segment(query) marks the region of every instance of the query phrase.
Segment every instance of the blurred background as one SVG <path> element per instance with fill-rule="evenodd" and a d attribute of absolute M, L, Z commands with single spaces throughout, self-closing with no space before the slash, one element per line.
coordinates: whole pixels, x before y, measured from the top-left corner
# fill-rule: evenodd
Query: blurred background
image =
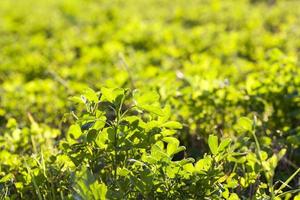
<path fill-rule="evenodd" d="M 0 0 L 0 132 L 16 123 L 21 128 L 35 121 L 55 130 L 46 136 L 55 140 L 63 138 L 71 119 L 64 114 L 74 110 L 73 104 L 67 99 L 71 96 L 80 94 L 85 88 L 90 87 L 96 90 L 103 86 L 139 89 L 151 89 L 159 92 L 161 105 L 171 105 L 173 118 L 183 123 L 185 128 L 177 135 L 188 148 L 188 154 L 198 157 L 207 151 L 207 136 L 212 133 L 239 139 L 239 135 L 232 129 L 240 116 L 258 116 L 259 121 L 258 134 L 263 147 L 268 151 L 275 151 L 283 147 L 293 147 L 287 156 L 294 166 L 299 165 L 300 124 L 300 80 L 299 71 L 300 29 L 300 1 L 296 0 L 177 0 L 109 0 Z"/>

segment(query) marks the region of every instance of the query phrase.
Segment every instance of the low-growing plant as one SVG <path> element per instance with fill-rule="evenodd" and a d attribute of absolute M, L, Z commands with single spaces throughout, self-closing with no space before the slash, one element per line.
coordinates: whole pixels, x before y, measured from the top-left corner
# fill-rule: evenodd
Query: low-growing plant
<path fill-rule="evenodd" d="M 219 140 L 217 136 L 212 134 L 208 138 L 208 145 L 210 152 L 197 161 L 182 154 L 186 149 L 177 138 L 176 134 L 183 128 L 180 122 L 169 120 L 172 114 L 169 105 L 162 108 L 158 102 L 159 95 L 155 92 L 102 87 L 99 93 L 89 88 L 81 97 L 71 97 L 72 101 L 78 103 L 78 109 L 70 114 L 77 120 L 70 126 L 65 139 L 59 142 L 59 152 L 52 149 L 46 149 L 41 146 L 47 140 L 46 136 L 49 132 L 48 128 L 38 125 L 29 114 L 32 124 L 30 129 L 24 128 L 20 130 L 15 120 L 11 119 L 6 126 L 14 133 L 12 139 L 6 134 L 7 140 L 5 144 L 22 142 L 25 137 L 17 137 L 20 132 L 27 133 L 34 151 L 15 154 L 22 149 L 13 149 L 4 145 L 5 151 L 1 151 L 0 158 L 6 161 L 1 164 L 1 172 L 0 186 L 2 198 L 13 199 L 34 197 L 38 199 L 189 199 L 256 199 L 278 199 L 297 192 L 299 189 L 285 190 L 289 183 L 298 173 L 300 169 L 296 170 L 294 174 L 284 182 L 274 182 L 273 178 L 278 163 L 285 153 L 285 149 L 269 156 L 267 152 L 263 151 L 256 136 L 256 119 L 252 120 L 245 117 L 240 118 L 234 129 L 242 135 L 235 141 L 226 137 Z M 253 145 L 244 146 L 243 142 L 249 133 Z M 35 137 L 34 133 L 41 133 L 44 137 Z M 57 146 L 49 143 L 46 147 Z"/>

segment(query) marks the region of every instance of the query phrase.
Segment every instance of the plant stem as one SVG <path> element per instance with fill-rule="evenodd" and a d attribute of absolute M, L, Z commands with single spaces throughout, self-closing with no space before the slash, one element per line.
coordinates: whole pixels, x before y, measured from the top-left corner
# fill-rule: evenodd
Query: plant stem
<path fill-rule="evenodd" d="M 116 121 L 114 127 L 114 148 L 115 152 L 114 159 L 114 167 L 113 165 L 114 171 L 114 181 L 116 181 L 117 177 L 117 168 L 118 162 L 117 164 L 118 154 L 118 129 L 120 124 L 120 120 L 122 116 L 121 113 L 122 106 L 125 98 L 125 95 L 124 95 L 121 100 L 119 107 L 117 111 L 115 109 L 116 117 Z"/>
<path fill-rule="evenodd" d="M 251 131 L 254 138 L 257 150 L 257 155 L 259 159 L 261 165 L 265 176 L 267 180 L 270 193 L 271 193 L 271 200 L 273 200 L 275 197 L 273 185 L 273 180 L 271 176 L 269 179 L 267 172 L 264 167 L 263 164 L 263 160 L 261 156 L 261 150 L 259 142 L 255 133 L 256 127 L 256 118 L 255 116 L 253 126 L 253 130 Z"/>

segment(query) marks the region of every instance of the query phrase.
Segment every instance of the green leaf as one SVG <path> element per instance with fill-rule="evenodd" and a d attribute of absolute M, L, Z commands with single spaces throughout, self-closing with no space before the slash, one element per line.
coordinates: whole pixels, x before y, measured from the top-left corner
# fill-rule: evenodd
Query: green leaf
<path fill-rule="evenodd" d="M 168 128 L 171 129 L 181 129 L 182 127 L 181 123 L 174 121 L 170 121 L 168 122 L 167 122 L 163 124 L 162 123 L 162 127 Z"/>
<path fill-rule="evenodd" d="M 229 198 L 227 199 L 230 200 L 239 200 L 240 199 L 236 193 L 231 193 Z"/>
<path fill-rule="evenodd" d="M 18 124 L 16 120 L 17 119 L 11 118 L 9 118 L 7 123 L 6 126 L 8 128 L 16 128 Z"/>
<path fill-rule="evenodd" d="M 169 159 L 169 155 L 164 152 L 163 150 L 163 146 L 161 146 L 159 142 L 157 143 L 153 145 L 152 144 L 151 151 L 151 156 L 154 160 L 158 160 L 162 159 L 167 158 Z"/>
<path fill-rule="evenodd" d="M 183 166 L 184 165 L 191 163 L 194 163 L 195 161 L 195 159 L 193 158 L 186 158 L 184 159 L 180 161 L 179 160 L 179 164 Z"/>
<path fill-rule="evenodd" d="M 156 92 L 150 91 L 142 92 L 138 90 L 136 90 L 133 92 L 133 96 L 136 106 L 141 109 L 157 115 L 160 116 L 164 116 L 164 112 L 162 108 L 160 106 L 158 102 L 159 102 L 159 96 Z"/>
<path fill-rule="evenodd" d="M 170 136 L 175 134 L 176 132 L 176 130 L 165 129 L 161 131 L 162 136 Z"/>
<path fill-rule="evenodd" d="M 170 156 L 175 155 L 173 154 L 177 153 L 177 150 L 179 146 L 179 140 L 175 138 L 171 137 L 167 137 L 163 138 L 163 142 L 164 141 L 168 143 L 167 148 L 167 154 Z"/>
<path fill-rule="evenodd" d="M 199 160 L 195 165 L 196 170 L 199 171 L 208 171 L 211 166 L 212 162 L 212 158 L 210 157 L 206 157 L 204 158 Z"/>
<path fill-rule="evenodd" d="M 226 147 L 230 144 L 231 140 L 232 139 L 227 138 L 225 139 L 223 139 L 220 144 L 218 148 L 218 152 L 220 152 L 224 151 Z"/>
<path fill-rule="evenodd" d="M 252 120 L 248 119 L 250 118 L 244 117 L 242 117 L 238 120 L 237 125 L 237 126 L 240 130 L 245 131 L 252 131 L 252 124 L 253 124 Z"/>
<path fill-rule="evenodd" d="M 77 124 L 73 124 L 75 125 L 71 125 L 68 131 L 68 135 L 72 136 L 71 137 L 71 138 L 76 139 L 78 139 L 82 134 L 81 127 Z"/>
<path fill-rule="evenodd" d="M 187 159 L 184 159 L 182 164 L 181 162 L 180 165 L 182 165 L 184 170 L 186 171 L 184 172 L 189 172 L 185 174 L 192 173 L 195 171 L 195 168 L 193 164 L 191 164 L 195 162 L 194 158 L 192 161 L 193 162 L 185 161 Z"/>
<path fill-rule="evenodd" d="M 105 126 L 106 117 L 104 116 L 103 116 L 98 119 L 97 120 L 93 126 L 93 129 L 100 130 Z"/>
<path fill-rule="evenodd" d="M 175 143 L 179 145 L 179 140 L 173 137 L 165 137 L 162 139 L 164 142 L 171 143 Z"/>
<path fill-rule="evenodd" d="M 226 199 L 228 199 L 229 195 L 229 191 L 226 187 L 224 192 L 222 192 L 222 196 Z"/>
<path fill-rule="evenodd" d="M 175 150 L 174 154 L 176 154 L 182 151 L 185 151 L 186 149 L 186 147 L 184 146 L 180 146 Z"/>
<path fill-rule="evenodd" d="M 103 183 L 98 183 L 98 180 L 96 183 L 96 187 L 91 187 L 92 190 L 94 195 L 95 199 L 106 200 L 107 186 Z"/>
<path fill-rule="evenodd" d="M 260 153 L 260 157 L 262 161 L 265 161 L 268 157 L 268 156 L 267 152 L 263 151 L 258 152 Z"/>
<path fill-rule="evenodd" d="M 14 178 L 13 174 L 10 173 L 6 175 L 0 179 L 0 183 L 4 183 L 9 181 L 13 179 Z"/>
<path fill-rule="evenodd" d="M 101 90 L 102 95 L 102 99 L 103 101 L 107 101 L 112 103 L 116 103 L 115 102 L 118 96 L 123 96 L 124 94 L 124 90 L 119 88 L 108 88 L 102 87 Z"/>
<path fill-rule="evenodd" d="M 210 135 L 208 139 L 208 144 L 211 151 L 213 155 L 216 155 L 218 152 L 218 137 L 214 135 Z"/>
<path fill-rule="evenodd" d="M 174 155 L 176 151 L 178 146 L 174 143 L 169 143 L 167 146 L 167 154 L 170 156 Z"/>
<path fill-rule="evenodd" d="M 100 149 L 104 149 L 107 148 L 107 143 L 106 145 L 108 138 L 108 134 L 107 129 L 105 129 L 99 133 L 95 141 L 97 145 Z"/>
<path fill-rule="evenodd" d="M 97 103 L 99 101 L 98 99 L 98 95 L 93 89 L 89 88 L 88 88 L 84 91 L 84 95 L 87 100 L 91 102 Z"/>
<path fill-rule="evenodd" d="M 154 105 L 142 105 L 138 106 L 138 107 L 144 110 L 159 116 L 164 116 L 163 110 L 158 106 Z"/>
<path fill-rule="evenodd" d="M 295 200 L 300 200 L 300 194 L 299 194 L 295 196 L 294 199 Z"/>
<path fill-rule="evenodd" d="M 102 89 L 101 87 L 101 91 L 104 102 L 105 101 L 113 102 L 113 101 L 115 97 L 115 95 L 113 93 L 113 89 L 103 87 Z"/>
<path fill-rule="evenodd" d="M 117 170 L 117 174 L 121 176 L 125 176 L 124 177 L 128 176 L 129 173 L 130 175 L 130 170 L 129 170 L 126 168 L 118 168 Z"/>
<path fill-rule="evenodd" d="M 166 167 L 166 173 L 167 177 L 172 179 L 175 178 L 176 174 L 177 172 L 178 174 L 178 168 L 176 167 L 170 166 L 170 165 Z"/>
<path fill-rule="evenodd" d="M 70 97 L 69 100 L 73 102 L 78 104 L 82 104 L 87 103 L 83 101 L 83 99 L 77 96 L 72 96 L 74 97 Z"/>
<path fill-rule="evenodd" d="M 286 154 L 287 150 L 288 149 L 282 149 L 278 152 L 277 156 L 279 161 L 280 160 L 281 160 L 284 155 Z"/>
<path fill-rule="evenodd" d="M 156 92 L 150 91 L 145 91 L 141 92 L 140 90 L 136 90 L 133 92 L 133 96 L 138 106 L 141 105 L 151 104 L 155 103 L 159 101 L 159 96 Z"/>

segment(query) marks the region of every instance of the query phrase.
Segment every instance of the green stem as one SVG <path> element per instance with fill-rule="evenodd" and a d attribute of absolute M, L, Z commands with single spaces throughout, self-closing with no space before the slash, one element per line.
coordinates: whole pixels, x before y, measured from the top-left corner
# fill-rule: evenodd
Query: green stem
<path fill-rule="evenodd" d="M 118 152 L 117 147 L 118 143 L 117 139 L 118 141 L 117 131 L 118 133 L 118 125 L 117 125 L 115 126 L 114 127 L 114 148 L 115 152 L 114 157 L 114 181 L 116 181 L 117 177 L 117 160 Z"/>
<path fill-rule="evenodd" d="M 273 185 L 273 181 L 272 177 L 269 178 L 265 169 L 263 166 L 263 160 L 261 156 L 261 150 L 259 142 L 257 137 L 255 133 L 256 127 L 256 119 L 255 117 L 254 121 L 252 134 L 254 138 L 257 150 L 257 154 L 259 158 L 260 163 L 262 167 L 263 171 L 268 183 L 269 188 L 271 195 L 271 199 L 273 200 L 275 197 Z"/>
<path fill-rule="evenodd" d="M 118 162 L 117 164 L 118 150 L 118 129 L 120 124 L 120 120 L 122 116 L 121 113 L 123 103 L 125 99 L 125 95 L 124 95 L 121 100 L 120 105 L 117 111 L 115 110 L 114 110 L 116 114 L 116 122 L 114 126 L 114 148 L 115 152 L 114 159 L 114 181 L 116 181 L 117 177 L 117 168 Z"/>

